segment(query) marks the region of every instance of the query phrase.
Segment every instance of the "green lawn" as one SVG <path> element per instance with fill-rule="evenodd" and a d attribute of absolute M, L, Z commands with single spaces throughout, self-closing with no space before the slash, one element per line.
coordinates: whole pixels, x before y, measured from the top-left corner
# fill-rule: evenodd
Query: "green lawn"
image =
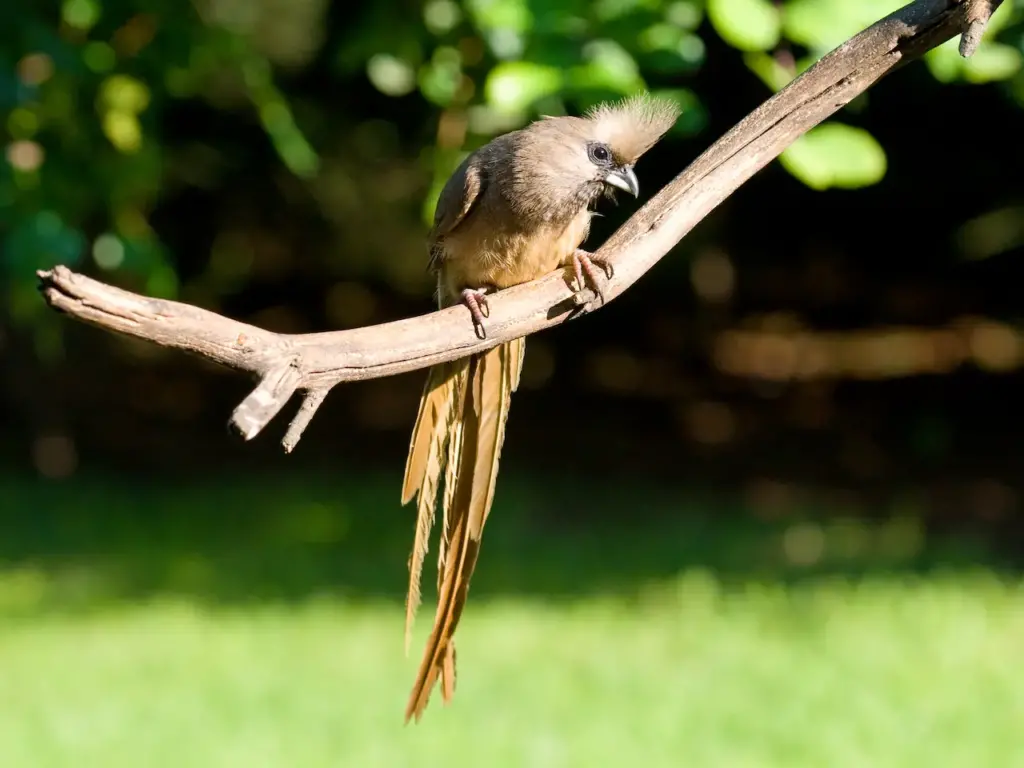
<path fill-rule="evenodd" d="M 5 498 L 42 510 L 21 519 L 5 507 L 9 535 L 0 550 L 0 767 L 13 768 L 156 766 L 623 766 L 1022 766 L 1024 593 L 1021 584 L 957 564 L 942 570 L 862 570 L 859 577 L 764 575 L 764 563 L 745 574 L 714 563 L 772 550 L 772 530 L 728 534 L 702 528 L 715 551 L 698 558 L 679 530 L 631 538 L 599 525 L 591 538 L 559 529 L 540 542 L 535 524 L 495 517 L 481 558 L 481 588 L 473 592 L 459 632 L 460 682 L 455 702 L 447 709 L 435 698 L 419 725 L 403 726 L 403 709 L 432 612 L 429 600 L 422 610 L 413 654 L 403 657 L 401 592 L 404 587 L 405 537 L 385 533 L 392 522 L 408 523 L 408 511 L 390 510 L 367 529 L 321 523 L 292 536 L 277 513 L 312 508 L 327 498 L 348 498 L 358 521 L 393 490 L 335 493 L 327 486 L 281 484 L 247 512 L 251 520 L 228 537 L 214 508 L 231 494 L 160 486 L 118 490 L 101 482 L 58 489 L 10 480 Z M 572 577 L 586 581 L 604 557 L 620 578 L 619 588 L 569 590 Z M 672 571 L 665 538 L 690 554 Z M 145 509 L 147 524 L 128 525 L 136 509 Z M 249 595 L 230 576 L 248 574 Z M 617 564 L 624 546 L 633 565 Z M 512 492 L 508 507 L 530 494 Z M 72 523 L 91 508 L 91 521 Z M 268 585 L 286 583 L 279 595 Z"/>

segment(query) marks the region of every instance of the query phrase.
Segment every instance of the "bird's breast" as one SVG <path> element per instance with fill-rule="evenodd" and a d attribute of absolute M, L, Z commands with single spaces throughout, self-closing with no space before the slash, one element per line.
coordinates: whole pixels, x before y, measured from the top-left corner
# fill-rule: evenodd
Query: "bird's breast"
<path fill-rule="evenodd" d="M 572 255 L 588 235 L 592 213 L 584 209 L 567 222 L 545 222 L 529 229 L 511 226 L 495 226 L 483 217 L 469 221 L 445 237 L 443 245 L 445 254 L 441 268 L 441 286 L 451 300 L 455 300 L 464 288 L 476 288 L 489 285 L 500 289 L 531 281 L 567 264 Z"/>

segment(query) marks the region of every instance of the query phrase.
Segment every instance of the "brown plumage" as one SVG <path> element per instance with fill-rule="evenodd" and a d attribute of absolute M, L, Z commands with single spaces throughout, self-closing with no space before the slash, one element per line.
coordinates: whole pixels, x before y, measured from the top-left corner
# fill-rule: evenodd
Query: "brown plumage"
<path fill-rule="evenodd" d="M 637 196 L 639 189 L 632 165 L 672 126 L 679 114 L 676 104 L 644 95 L 598 107 L 583 117 L 546 117 L 520 130 L 500 136 L 467 157 L 441 191 L 430 236 L 430 267 L 437 277 L 439 306 L 465 303 L 481 335 L 487 310 L 486 292 L 534 280 L 560 267 L 573 266 L 578 279 L 594 278 L 592 257 L 578 248 L 589 232 L 592 205 L 618 188 Z M 403 505 L 417 496 L 418 517 L 410 567 L 406 622 L 406 650 L 415 613 L 420 601 L 420 576 L 434 519 L 434 509 L 443 476 L 442 523 L 438 561 L 438 605 L 434 624 L 406 710 L 406 720 L 420 717 L 439 677 L 444 701 L 449 702 L 455 689 L 455 649 L 453 639 L 479 552 L 482 530 L 491 506 L 510 399 L 519 382 L 526 339 L 520 338 L 467 358 L 435 366 L 430 370 L 411 439 L 402 492 Z"/>

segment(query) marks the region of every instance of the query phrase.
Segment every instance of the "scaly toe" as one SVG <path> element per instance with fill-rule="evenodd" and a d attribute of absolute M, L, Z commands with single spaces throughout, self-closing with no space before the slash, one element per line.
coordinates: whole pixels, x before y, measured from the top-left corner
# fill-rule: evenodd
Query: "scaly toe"
<path fill-rule="evenodd" d="M 597 268 L 600 267 L 606 279 L 610 279 L 614 273 L 610 263 L 600 259 L 594 259 L 592 255 L 581 249 L 577 249 L 572 258 L 573 269 L 576 279 L 578 292 L 582 292 L 585 288 L 590 287 L 603 302 L 604 298 L 602 281 L 597 277 Z"/>
<path fill-rule="evenodd" d="M 484 319 L 489 317 L 489 306 L 485 292 L 477 289 L 464 289 L 461 295 L 462 301 L 470 311 L 478 338 L 482 339 L 486 339 L 486 331 L 484 323 Z"/>

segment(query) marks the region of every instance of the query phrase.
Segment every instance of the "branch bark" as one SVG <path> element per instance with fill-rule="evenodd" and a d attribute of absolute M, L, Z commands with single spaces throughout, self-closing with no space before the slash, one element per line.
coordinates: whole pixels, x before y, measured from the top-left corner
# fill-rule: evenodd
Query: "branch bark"
<path fill-rule="evenodd" d="M 959 49 L 960 54 L 964 57 L 970 57 L 976 50 L 992 15 L 1002 3 L 1002 0 L 966 0 L 963 11 L 963 27 Z"/>
<path fill-rule="evenodd" d="M 39 273 L 43 295 L 52 307 L 86 323 L 168 347 L 184 350 L 259 378 L 259 386 L 235 409 L 230 422 L 247 440 L 257 436 L 299 389 L 306 395 L 282 442 L 286 451 L 292 450 L 328 391 L 338 383 L 393 375 L 455 359 L 552 326 L 597 309 L 597 297 L 589 290 L 574 294 L 562 272 L 502 291 L 489 298 L 488 338 L 478 339 L 466 308 L 459 306 L 408 319 L 346 331 L 293 335 L 273 333 L 187 304 L 144 297 L 102 283 L 60 266 Z M 725 134 L 646 204 L 604 243 L 596 253 L 613 264 L 614 272 L 603 288 L 605 304 L 630 287 L 729 195 L 809 129 L 822 122 L 891 71 L 964 31 L 963 50 L 1001 0 L 918 0 L 889 15 L 832 51 Z"/>

